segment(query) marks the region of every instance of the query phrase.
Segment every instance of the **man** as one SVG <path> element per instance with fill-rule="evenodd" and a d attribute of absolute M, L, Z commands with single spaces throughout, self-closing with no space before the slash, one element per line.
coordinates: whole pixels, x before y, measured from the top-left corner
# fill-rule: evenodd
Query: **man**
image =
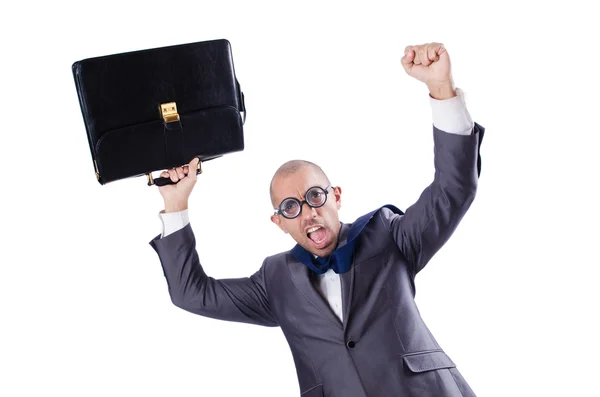
<path fill-rule="evenodd" d="M 475 396 L 451 360 L 440 347 L 422 320 L 414 301 L 414 277 L 449 238 L 474 200 L 480 169 L 479 149 L 485 129 L 472 121 L 466 109 L 462 91 L 454 87 L 448 53 L 442 44 L 430 43 L 406 48 L 402 63 L 406 73 L 427 84 L 433 109 L 435 158 L 435 175 L 433 181 L 405 213 L 390 205 L 376 210 L 349 224 L 340 223 L 337 213 L 341 205 L 341 188 L 332 185 L 321 168 L 309 162 L 292 161 L 281 166 L 272 179 L 271 194 L 274 210 L 271 220 L 298 243 L 293 249 L 266 258 L 258 271 L 248 278 L 216 280 L 207 276 L 199 262 L 194 237 L 187 215 L 188 198 L 196 181 L 196 168 L 198 159 L 194 159 L 189 166 L 162 172 L 161 176 L 170 178 L 178 184 L 159 187 L 166 206 L 161 213 L 165 231 L 149 243 L 159 255 L 173 304 L 190 312 L 217 319 L 281 327 L 293 354 L 302 397 Z"/>

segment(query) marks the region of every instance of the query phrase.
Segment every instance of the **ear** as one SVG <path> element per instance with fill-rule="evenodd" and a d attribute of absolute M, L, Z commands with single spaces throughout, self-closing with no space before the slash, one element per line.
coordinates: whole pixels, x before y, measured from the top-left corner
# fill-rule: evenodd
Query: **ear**
<path fill-rule="evenodd" d="M 341 197 L 342 191 L 341 187 L 338 186 L 334 188 L 333 193 L 335 198 L 336 204 L 338 210 L 341 209 Z"/>
<path fill-rule="evenodd" d="M 287 234 L 288 232 L 287 230 L 281 221 L 280 217 L 276 215 L 271 215 L 271 221 L 277 225 L 283 232 Z"/>

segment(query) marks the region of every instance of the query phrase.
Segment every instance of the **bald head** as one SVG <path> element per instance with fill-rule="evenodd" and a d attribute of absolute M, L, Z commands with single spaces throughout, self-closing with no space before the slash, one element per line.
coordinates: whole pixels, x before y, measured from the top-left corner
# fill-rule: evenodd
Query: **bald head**
<path fill-rule="evenodd" d="M 311 168 L 326 180 L 328 184 L 330 184 L 329 179 L 321 168 L 317 165 L 311 162 L 303 160 L 292 160 L 283 164 L 279 168 L 275 173 L 271 181 L 270 186 L 270 195 L 273 207 L 277 207 L 279 203 L 275 203 L 274 190 L 274 183 L 276 179 L 283 178 L 290 176 L 307 167 Z"/>

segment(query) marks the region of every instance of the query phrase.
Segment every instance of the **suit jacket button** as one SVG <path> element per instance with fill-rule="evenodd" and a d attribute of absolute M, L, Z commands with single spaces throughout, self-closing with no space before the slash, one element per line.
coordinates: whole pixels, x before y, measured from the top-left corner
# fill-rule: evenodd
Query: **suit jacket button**
<path fill-rule="evenodd" d="M 348 347 L 350 348 L 354 348 L 355 346 L 355 342 L 353 341 L 349 341 L 347 344 Z"/>

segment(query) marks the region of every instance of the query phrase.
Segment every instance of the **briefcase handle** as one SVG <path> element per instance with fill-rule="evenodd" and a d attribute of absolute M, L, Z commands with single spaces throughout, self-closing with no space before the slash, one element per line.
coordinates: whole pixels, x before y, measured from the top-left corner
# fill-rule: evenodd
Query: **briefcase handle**
<path fill-rule="evenodd" d="M 156 185 L 157 186 L 166 186 L 164 185 L 175 184 L 179 182 L 174 182 L 169 178 L 161 177 L 154 179 L 152 175 L 152 173 L 147 173 L 148 182 L 148 186 Z M 197 166 L 196 175 L 200 175 L 202 172 L 202 163 L 203 162 L 199 161 Z M 187 163 L 186 165 L 183 166 L 187 166 Z"/>
<path fill-rule="evenodd" d="M 245 125 L 246 117 L 247 112 L 245 106 L 245 100 L 243 92 L 239 83 L 236 77 L 236 83 L 237 89 L 240 95 L 239 94 L 240 108 L 240 113 L 243 113 L 243 119 L 242 124 Z"/>

